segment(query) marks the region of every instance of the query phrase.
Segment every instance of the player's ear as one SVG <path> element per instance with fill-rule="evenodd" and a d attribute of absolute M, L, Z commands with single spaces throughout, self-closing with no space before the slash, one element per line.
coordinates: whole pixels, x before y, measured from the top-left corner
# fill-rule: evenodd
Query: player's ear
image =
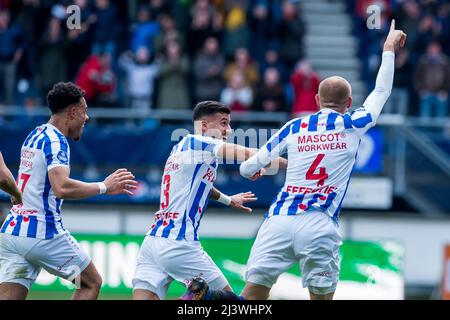
<path fill-rule="evenodd" d="M 200 135 L 207 131 L 207 122 L 205 120 L 201 119 L 202 120 L 198 120 L 194 121 L 194 130 L 195 134 L 200 134 Z"/>
<path fill-rule="evenodd" d="M 351 107 L 352 105 L 352 101 L 353 101 L 351 96 L 350 96 L 347 101 L 345 109 L 343 112 L 344 113 L 348 111 Z"/>
<path fill-rule="evenodd" d="M 318 107 L 320 108 L 320 98 L 319 94 L 316 94 L 315 96 L 315 100 Z"/>
<path fill-rule="evenodd" d="M 207 122 L 206 120 L 201 120 L 201 134 L 202 134 L 208 131 L 208 127 Z"/>
<path fill-rule="evenodd" d="M 68 106 L 66 110 L 67 114 L 67 119 L 70 120 L 74 120 L 75 118 L 76 111 L 76 107 L 75 105 L 71 105 L 69 106 Z"/>
<path fill-rule="evenodd" d="M 74 120 L 76 118 L 77 112 L 79 107 L 78 104 L 74 104 L 69 107 L 69 112 L 70 120 Z"/>

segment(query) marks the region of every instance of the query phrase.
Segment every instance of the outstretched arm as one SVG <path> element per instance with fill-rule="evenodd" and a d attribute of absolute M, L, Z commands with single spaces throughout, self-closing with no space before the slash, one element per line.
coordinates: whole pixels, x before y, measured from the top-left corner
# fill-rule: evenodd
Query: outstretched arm
<path fill-rule="evenodd" d="M 18 204 L 22 202 L 22 195 L 16 184 L 13 176 L 11 172 L 7 167 L 1 154 L 0 152 L 0 189 L 8 193 L 11 197 L 11 201 L 14 205 Z"/>
<path fill-rule="evenodd" d="M 240 174 L 244 177 L 253 180 L 264 174 L 265 168 L 274 163 L 280 166 L 273 169 L 283 168 L 287 168 L 288 161 L 280 156 L 287 151 L 287 138 L 291 131 L 292 126 L 295 121 L 295 119 L 285 124 L 276 134 L 272 136 L 269 140 L 257 153 L 241 164 L 240 169 Z M 278 158 L 278 164 L 276 161 Z"/>
<path fill-rule="evenodd" d="M 363 104 L 366 110 L 371 114 L 374 121 L 377 119 L 381 112 L 383 107 L 390 95 L 392 89 L 395 64 L 395 50 L 404 46 L 406 39 L 406 35 L 403 31 L 395 29 L 395 20 L 392 20 L 391 27 L 383 48 L 382 61 L 376 80 L 375 88 L 367 98 Z"/>
<path fill-rule="evenodd" d="M 223 144 L 219 149 L 217 153 L 218 156 L 224 159 L 231 160 L 237 160 L 238 162 L 242 162 L 247 160 L 258 153 L 258 149 L 254 148 L 248 148 L 240 145 L 227 143 L 223 143 Z M 281 169 L 287 169 L 287 160 L 281 157 L 275 157 L 265 165 L 270 165 L 272 161 Z"/>
<path fill-rule="evenodd" d="M 263 147 L 259 152 L 240 165 L 240 175 L 251 180 L 255 180 L 266 173 L 264 168 L 270 166 L 270 165 L 274 159 L 283 159 L 284 161 L 278 163 L 283 163 L 283 167 L 287 167 L 287 160 L 277 156 L 279 155 L 272 156 L 275 154 L 268 151 Z"/>
<path fill-rule="evenodd" d="M 254 148 L 248 148 L 237 144 L 227 143 L 223 143 L 220 147 L 217 152 L 217 156 L 223 159 L 230 160 L 237 160 L 238 162 L 242 162 L 246 160 L 255 154 L 258 150 Z"/>
<path fill-rule="evenodd" d="M 102 182 L 96 183 L 87 183 L 69 178 L 69 169 L 64 166 L 58 166 L 51 169 L 48 173 L 51 186 L 53 191 L 58 198 L 63 199 L 84 199 L 105 193 L 110 195 L 125 194 L 131 195 L 132 191 L 136 189 L 136 182 L 132 173 L 125 169 L 119 169 L 109 176 Z"/>

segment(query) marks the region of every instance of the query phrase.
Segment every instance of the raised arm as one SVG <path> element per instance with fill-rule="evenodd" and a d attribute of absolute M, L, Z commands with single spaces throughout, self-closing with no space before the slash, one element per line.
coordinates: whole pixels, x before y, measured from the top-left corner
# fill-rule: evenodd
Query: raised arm
<path fill-rule="evenodd" d="M 381 112 L 383 107 L 390 95 L 392 89 L 395 65 L 395 50 L 404 46 L 406 39 L 406 35 L 403 31 L 395 29 L 395 20 L 392 20 L 390 30 L 385 42 L 384 45 L 381 65 L 376 80 L 375 88 L 366 99 L 363 105 L 368 112 L 370 112 L 374 121 L 377 119 Z"/>
<path fill-rule="evenodd" d="M 53 191 L 58 198 L 63 199 L 83 199 L 106 193 L 110 195 L 123 194 L 131 195 L 133 190 L 135 190 L 137 182 L 134 180 L 134 176 L 127 169 L 120 169 L 111 174 L 102 182 L 88 183 L 72 179 L 69 176 L 69 171 L 68 167 L 62 166 L 58 166 L 51 169 L 48 173 L 51 186 Z"/>
<path fill-rule="evenodd" d="M 22 202 L 22 195 L 16 184 L 13 176 L 11 172 L 7 167 L 1 154 L 0 152 L 0 189 L 8 193 L 11 197 L 11 201 L 14 205 L 18 204 Z"/>

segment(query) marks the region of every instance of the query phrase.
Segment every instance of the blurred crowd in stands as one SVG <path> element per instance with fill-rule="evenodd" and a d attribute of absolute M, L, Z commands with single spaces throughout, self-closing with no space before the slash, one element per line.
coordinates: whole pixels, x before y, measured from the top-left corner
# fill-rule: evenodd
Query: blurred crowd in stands
<path fill-rule="evenodd" d="M 363 0 L 349 0 L 350 6 L 354 15 L 355 26 L 355 33 L 360 39 L 359 54 L 364 64 L 364 78 L 370 88 L 373 88 L 376 73 L 380 63 L 380 54 L 384 40 L 389 30 L 391 18 L 395 17 L 397 28 L 404 30 L 408 36 L 406 46 L 396 54 L 396 68 L 394 80 L 394 88 L 384 111 L 394 113 L 418 115 L 422 117 L 443 117 L 448 116 L 450 83 L 450 2 L 446 0 L 379 0 L 375 1 Z M 368 29 L 366 23 L 367 7 L 372 4 L 377 4 L 381 9 L 380 29 Z"/>
<path fill-rule="evenodd" d="M 306 30 L 298 0 L 7 0 L 0 0 L 0 104 L 32 106 L 44 105 L 46 92 L 58 81 L 73 81 L 85 89 L 89 107 L 127 107 L 137 109 L 188 109 L 201 100 L 219 100 L 231 106 L 234 111 L 288 112 L 292 114 L 315 112 L 317 108 L 314 98 L 321 78 L 305 58 L 304 41 Z M 392 17 L 396 17 L 398 26 L 408 33 L 408 45 L 397 54 L 395 85 L 387 110 L 407 114 L 442 117 L 448 115 L 448 95 L 450 87 L 450 37 L 449 2 L 445 0 L 347 0 L 348 11 L 354 16 L 354 33 L 360 40 L 359 55 L 364 66 L 363 76 L 371 91 L 380 61 L 380 52 Z M 371 3 L 382 6 L 381 29 L 366 28 L 367 8 Z M 78 19 L 72 19 L 70 5 L 76 5 L 80 9 L 79 26 L 68 25 L 68 20 L 75 24 Z M 417 110 L 410 108 L 416 102 Z"/>

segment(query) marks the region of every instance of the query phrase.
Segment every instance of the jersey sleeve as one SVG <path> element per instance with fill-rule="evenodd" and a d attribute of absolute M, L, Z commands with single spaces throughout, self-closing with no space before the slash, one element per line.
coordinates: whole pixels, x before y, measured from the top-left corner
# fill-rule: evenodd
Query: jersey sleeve
<path fill-rule="evenodd" d="M 384 105 L 389 97 L 392 89 L 395 65 L 395 54 L 391 51 L 385 51 L 382 55 L 382 61 L 376 80 L 375 88 L 370 94 L 365 101 L 362 108 L 355 109 L 351 114 L 354 129 L 362 135 L 375 125 Z"/>
<path fill-rule="evenodd" d="M 214 157 L 218 157 L 218 152 L 220 148 L 224 143 L 225 142 L 218 139 L 210 138 L 208 137 L 207 141 L 208 145 L 207 149 Z"/>
<path fill-rule="evenodd" d="M 220 140 L 212 138 L 213 137 L 208 137 L 197 135 L 193 136 L 192 137 L 191 135 L 189 139 L 187 139 L 185 143 L 189 143 L 188 148 L 189 148 L 195 151 L 199 151 L 215 157 L 217 157 L 218 152 L 219 148 L 223 145 L 224 142 Z"/>
<path fill-rule="evenodd" d="M 60 166 L 69 167 L 70 159 L 70 154 L 68 142 L 59 140 L 57 141 L 47 141 L 44 146 L 45 159 L 47 166 L 47 172 L 54 168 Z"/>
<path fill-rule="evenodd" d="M 247 160 L 242 163 L 240 167 L 240 173 L 243 177 L 247 178 L 251 177 L 255 174 L 261 169 L 265 167 L 282 155 L 287 152 L 287 138 L 291 132 L 293 121 L 290 121 L 281 128 L 276 134 L 272 136 L 266 144 L 254 155 Z"/>
<path fill-rule="evenodd" d="M 351 118 L 351 125 L 354 130 L 361 136 L 365 134 L 370 128 L 376 125 L 376 120 L 374 117 L 374 115 L 363 106 L 356 109 L 349 114 L 347 114 L 344 118 L 344 123 L 345 121 L 345 117 L 348 116 Z"/>

